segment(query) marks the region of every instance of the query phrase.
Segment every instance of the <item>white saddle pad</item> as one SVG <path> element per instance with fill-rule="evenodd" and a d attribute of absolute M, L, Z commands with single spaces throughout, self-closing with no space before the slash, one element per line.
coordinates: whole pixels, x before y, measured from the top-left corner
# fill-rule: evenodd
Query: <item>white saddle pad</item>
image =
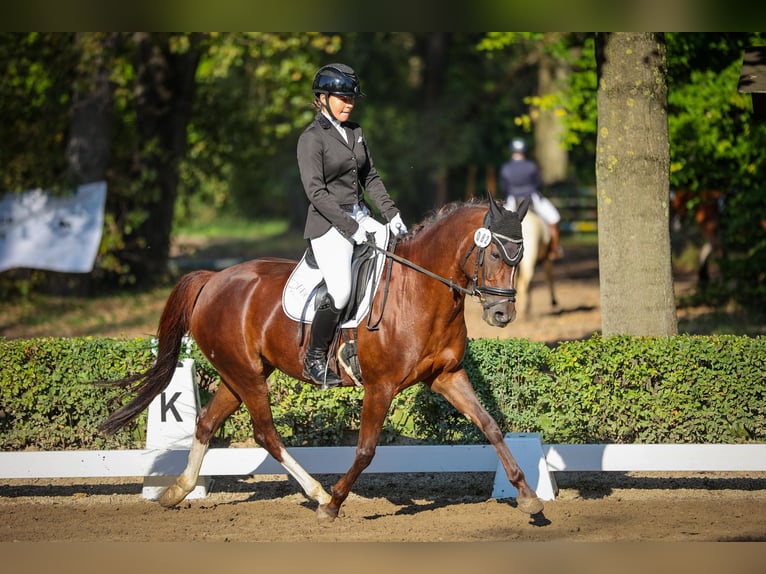
<path fill-rule="evenodd" d="M 322 275 L 319 269 L 312 268 L 305 262 L 305 253 L 290 276 L 283 291 L 282 298 L 282 309 L 290 319 L 307 323 L 311 323 L 315 313 L 315 298 L 314 289 L 322 280 Z M 385 264 L 385 253 L 378 252 L 376 256 L 375 273 L 371 279 L 365 287 L 365 293 L 354 316 L 342 324 L 342 328 L 353 328 L 358 326 L 367 315 L 376 290 Z M 387 226 L 374 221 L 374 235 L 376 244 L 380 249 L 384 249 L 388 246 L 389 230 Z"/>

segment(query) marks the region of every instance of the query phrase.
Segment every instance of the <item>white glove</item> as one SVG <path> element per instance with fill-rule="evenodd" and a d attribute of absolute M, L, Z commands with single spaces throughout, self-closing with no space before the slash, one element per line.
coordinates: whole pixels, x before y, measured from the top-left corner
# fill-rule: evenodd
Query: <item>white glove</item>
<path fill-rule="evenodd" d="M 407 232 L 407 228 L 401 218 L 400 214 L 398 212 L 388 224 L 390 230 L 394 235 L 398 235 L 403 234 Z"/>
<path fill-rule="evenodd" d="M 367 234 L 365 229 L 359 224 L 358 228 L 351 238 L 354 243 L 358 245 L 365 243 L 367 239 Z"/>

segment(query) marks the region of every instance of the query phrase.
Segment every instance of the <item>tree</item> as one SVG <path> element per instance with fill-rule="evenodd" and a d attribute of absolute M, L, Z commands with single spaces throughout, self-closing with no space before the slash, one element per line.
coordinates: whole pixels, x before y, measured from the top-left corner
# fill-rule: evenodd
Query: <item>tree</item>
<path fill-rule="evenodd" d="M 168 260 L 175 204 L 178 195 L 179 163 L 187 150 L 187 126 L 191 116 L 196 70 L 200 55 L 198 35 L 192 35 L 175 38 L 171 35 L 161 34 L 137 33 L 132 36 L 135 43 L 134 62 L 136 71 L 135 104 L 139 156 L 134 168 L 135 177 L 143 179 L 147 187 L 144 198 L 149 201 L 146 218 L 138 228 L 132 242 L 131 267 L 137 277 L 145 281 L 156 281 L 165 273 Z"/>
<path fill-rule="evenodd" d="M 65 152 L 68 174 L 62 179 L 73 189 L 82 184 L 105 180 L 111 154 L 113 114 L 113 88 L 110 81 L 110 71 L 116 44 L 119 38 L 119 33 L 90 33 L 78 32 L 73 43 L 80 60 L 74 67 L 73 82 L 71 93 L 71 115 Z M 46 277 L 49 291 L 82 295 L 87 294 L 91 285 L 92 275 L 49 272 Z"/>
<path fill-rule="evenodd" d="M 85 33 L 81 32 L 76 34 L 75 45 L 80 58 L 76 70 L 76 76 L 72 89 L 71 120 L 66 148 L 67 165 L 74 184 L 77 185 L 105 179 L 108 166 L 112 140 L 113 108 L 113 90 L 110 81 L 111 58 L 115 51 L 115 44 L 118 40 L 118 33 Z"/>
<path fill-rule="evenodd" d="M 533 131 L 534 139 L 535 158 L 539 165 L 544 184 L 553 186 L 570 180 L 569 153 L 565 144 L 564 97 L 571 73 L 571 67 L 580 51 L 578 46 L 581 40 L 578 34 L 554 32 L 542 33 L 490 32 L 480 43 L 480 48 L 491 54 L 499 50 L 512 49 L 517 53 L 509 58 L 506 78 L 497 85 L 505 90 L 507 84 L 517 81 L 520 74 L 526 71 L 534 71 L 534 82 L 529 84 L 523 101 L 530 106 L 520 117 L 516 118 L 517 134 L 522 131 Z"/>
<path fill-rule="evenodd" d="M 669 224 L 669 149 L 667 119 L 667 84 L 666 49 L 663 35 L 654 33 L 604 33 L 598 35 L 596 51 L 598 74 L 598 119 L 596 169 L 599 231 L 599 265 L 603 335 L 619 334 L 669 336 L 677 333 L 670 251 Z"/>
<path fill-rule="evenodd" d="M 0 34 L 0 142 L 0 192 L 37 188 L 61 190 L 64 186 L 60 178 L 67 168 L 62 146 L 68 127 L 68 113 L 71 102 L 69 94 L 73 77 L 72 70 L 79 57 L 73 48 L 74 33 L 5 33 Z"/>
<path fill-rule="evenodd" d="M 720 273 L 701 283 L 698 294 L 711 304 L 719 304 L 731 299 L 754 309 L 762 308 L 766 302 L 766 233 L 766 123 L 754 121 L 750 94 L 737 92 L 744 51 L 747 46 L 765 44 L 766 36 L 762 33 L 668 34 L 668 51 L 677 55 L 671 61 L 669 95 L 669 131 L 671 142 L 671 189 L 686 191 L 689 198 L 685 206 L 687 214 L 693 214 L 695 206 L 713 200 L 720 213 L 720 225 L 715 225 L 718 234 L 712 237 L 712 244 L 716 246 L 711 258 L 716 263 Z M 698 224 L 690 217 L 688 221 L 693 234 Z"/>

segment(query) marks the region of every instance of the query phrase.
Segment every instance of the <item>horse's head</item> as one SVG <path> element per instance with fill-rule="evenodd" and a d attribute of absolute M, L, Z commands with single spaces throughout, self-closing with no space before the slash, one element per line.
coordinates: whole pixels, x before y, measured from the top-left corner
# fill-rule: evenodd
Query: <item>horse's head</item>
<path fill-rule="evenodd" d="M 529 199 L 522 200 L 519 204 L 517 212 L 509 211 L 498 205 L 490 195 L 489 200 L 489 208 L 485 216 L 483 226 L 474 234 L 475 244 L 478 248 L 473 276 L 474 290 L 478 294 L 483 307 L 483 319 L 491 326 L 504 327 L 516 318 L 515 302 L 516 291 L 514 287 L 517 267 L 523 256 L 523 243 L 521 222 L 526 214 L 529 204 Z"/>

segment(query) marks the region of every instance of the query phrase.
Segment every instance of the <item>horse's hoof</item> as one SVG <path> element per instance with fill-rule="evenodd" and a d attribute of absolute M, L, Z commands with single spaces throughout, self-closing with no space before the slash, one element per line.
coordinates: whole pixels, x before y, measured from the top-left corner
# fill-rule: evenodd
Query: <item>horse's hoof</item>
<path fill-rule="evenodd" d="M 175 506 L 185 499 L 187 493 L 186 493 L 176 484 L 174 484 L 165 489 L 162 493 L 159 500 L 160 505 L 167 508 Z"/>
<path fill-rule="evenodd" d="M 328 523 L 333 521 L 337 518 L 338 512 L 337 510 L 334 511 L 329 508 L 327 504 L 320 504 L 317 509 L 317 517 L 320 522 Z"/>
<path fill-rule="evenodd" d="M 531 498 L 523 498 L 517 499 L 517 503 L 519 510 L 531 515 L 537 514 L 543 511 L 544 506 L 541 500 L 536 497 Z"/>
<path fill-rule="evenodd" d="M 319 504 L 321 505 L 325 505 L 329 503 L 332 499 L 332 496 L 325 492 L 324 492 L 316 499 Z"/>

